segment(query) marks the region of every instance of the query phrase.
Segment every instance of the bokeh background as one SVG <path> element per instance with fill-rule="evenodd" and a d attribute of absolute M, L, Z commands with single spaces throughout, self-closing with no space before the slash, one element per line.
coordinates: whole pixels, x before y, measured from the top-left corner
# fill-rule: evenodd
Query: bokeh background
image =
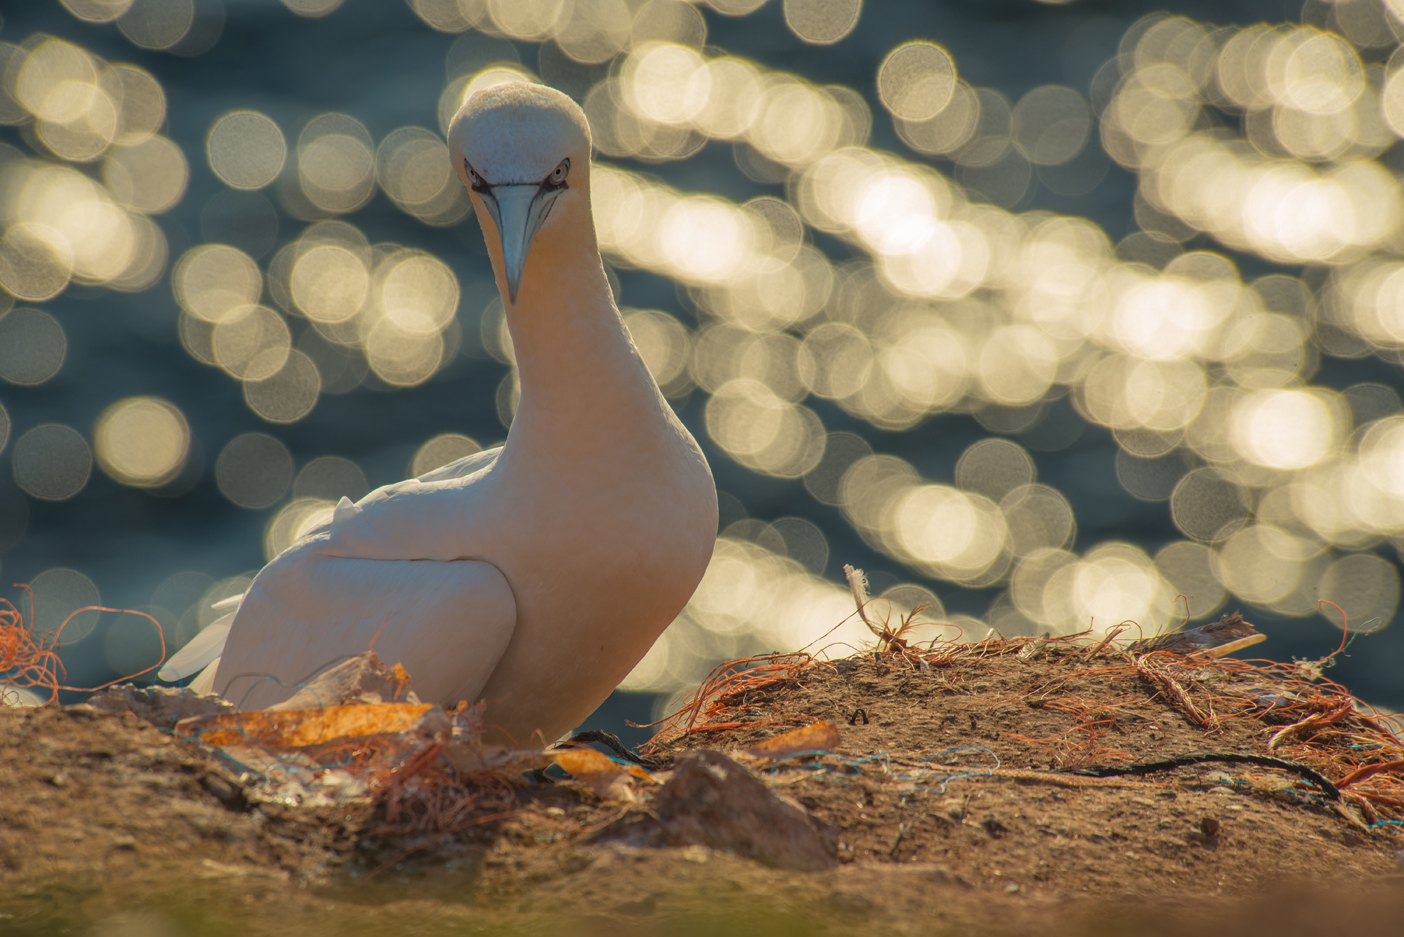
<path fill-rule="evenodd" d="M 1360 638 L 1330 673 L 1377 706 L 1404 707 L 1397 548 L 1404 543 L 1404 419 L 1398 390 L 1404 340 L 1404 3 L 1399 0 L 1146 2 L 711 0 L 2 0 L 0 67 L 0 579 L 33 586 L 41 633 L 93 603 L 147 610 L 177 648 L 215 617 L 208 603 L 243 590 L 253 573 L 335 503 L 503 440 L 516 397 L 512 354 L 481 236 L 442 142 L 449 116 L 478 87 L 521 78 L 555 85 L 585 105 L 598 147 L 594 204 L 602 249 L 630 329 L 660 384 L 707 453 L 720 487 L 722 539 L 694 601 L 591 723 L 612 730 L 656 714 L 722 659 L 806 647 L 843 652 L 866 641 L 841 572 L 844 562 L 866 569 L 879 613 L 895 622 L 922 605 L 920 639 L 1098 631 L 1129 621 L 1144 635 L 1239 607 L 1268 634 L 1267 657 L 1321 657 L 1340 642 L 1341 609 Z M 141 670 L 160 658 L 156 629 L 139 616 L 85 612 L 65 627 L 61 651 L 74 687 Z"/>

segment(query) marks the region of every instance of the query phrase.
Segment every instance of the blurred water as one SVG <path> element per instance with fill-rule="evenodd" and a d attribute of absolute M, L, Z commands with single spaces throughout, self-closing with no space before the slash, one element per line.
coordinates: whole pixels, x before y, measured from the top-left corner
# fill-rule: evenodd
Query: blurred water
<path fill-rule="evenodd" d="M 371 487 L 402 479 L 419 446 L 439 433 L 459 433 L 490 446 L 505 436 L 496 394 L 509 369 L 482 347 L 479 318 L 495 292 L 480 233 L 471 219 L 452 228 L 427 227 L 379 193 L 347 217 L 369 240 L 425 250 L 449 265 L 460 285 L 461 352 L 424 384 L 401 390 L 371 378 L 346 394 L 323 393 L 310 415 L 288 425 L 270 424 L 245 404 L 241 383 L 187 355 L 178 336 L 179 309 L 167 276 L 140 293 L 73 285 L 39 307 L 60 323 L 68 345 L 59 374 L 33 387 L 0 383 L 0 403 L 11 424 L 0 458 L 8 466 L 21 434 L 44 423 L 63 424 L 89 436 L 102 410 L 121 398 L 149 394 L 175 403 L 191 427 L 191 455 L 179 478 L 153 491 L 120 484 L 96 468 L 79 494 L 57 502 L 26 496 L 24 536 L 0 560 L 4 583 L 34 581 L 47 570 L 70 568 L 89 578 L 106 605 L 139 608 L 154 605 L 153 591 L 182 571 L 203 574 L 168 585 L 169 604 L 188 606 L 212 583 L 262 566 L 265 527 L 286 496 L 267 509 L 238 508 L 218 489 L 213 464 L 226 443 L 243 433 L 265 433 L 283 442 L 297 468 L 328 454 L 354 461 Z M 51 0 L 0 0 L 0 40 L 20 45 L 42 33 L 66 39 L 109 61 L 135 63 L 157 78 L 168 100 L 166 135 L 182 148 L 191 168 L 188 186 L 176 207 L 156 217 L 174 259 L 207 240 L 235 243 L 264 265 L 306 227 L 288 209 L 278 184 L 258 195 L 231 196 L 206 159 L 205 138 L 220 116 L 235 109 L 259 110 L 280 125 L 291 149 L 305 123 L 328 110 L 355 117 L 377 142 L 404 125 L 436 129 L 447 56 L 458 37 L 430 29 L 404 2 L 348 0 L 325 18 L 300 18 L 274 0 L 201 0 L 200 13 L 219 21 L 217 40 L 198 56 L 139 49 L 113 24 L 83 22 Z M 886 54 L 903 41 L 923 37 L 944 46 L 970 84 L 996 89 L 1015 101 L 1037 85 L 1064 84 L 1084 92 L 1135 21 L 1158 9 L 1225 26 L 1300 18 L 1301 4 L 1263 0 L 1194 3 L 1078 2 L 1057 6 L 1023 0 L 869 3 L 853 33 L 834 46 L 805 45 L 787 28 L 780 0 L 772 0 L 750 15 L 730 18 L 703 8 L 710 46 L 816 83 L 848 86 L 865 97 L 873 114 L 871 146 L 952 172 L 951 162 L 911 152 L 876 97 L 875 75 Z M 1076 516 L 1078 554 L 1105 540 L 1127 540 L 1150 552 L 1181 538 L 1165 501 L 1137 500 L 1116 479 L 1117 444 L 1110 430 L 1082 421 L 1064 399 L 1056 399 L 1035 426 L 1010 435 L 1031 451 L 1039 481 L 1063 493 Z M 899 582 L 921 582 L 937 594 L 949 613 L 981 617 L 999 591 L 924 578 L 863 540 L 839 509 L 816 501 L 799 479 L 770 477 L 744 467 L 714 443 L 702 423 L 707 394 L 698 391 L 680 403 L 680 413 L 706 451 L 724 498 L 723 521 L 801 517 L 819 527 L 828 543 L 824 577 L 839 583 L 844 562 L 867 568 L 876 592 Z M 902 431 L 883 431 L 823 398 L 808 399 L 827 431 L 861 435 L 875 451 L 905 459 L 929 481 L 952 484 L 959 455 L 993 431 L 970 414 L 943 412 Z M 685 160 L 646 163 L 619 157 L 612 164 L 645 171 L 681 191 L 712 193 L 734 201 L 787 194 L 783 184 L 759 182 L 738 171 L 731 145 L 713 140 Z M 1038 184 L 1015 208 L 1086 217 L 1115 241 L 1140 229 L 1133 211 L 1137 177 L 1113 163 L 1098 185 L 1079 195 L 1060 195 Z M 145 628 L 109 615 L 63 652 L 70 684 L 99 683 L 152 652 Z M 1404 694 L 1395 667 L 1404 637 L 1397 627 L 1371 638 L 1331 674 L 1371 701 L 1404 708 Z M 1317 618 L 1288 618 L 1260 608 L 1246 613 L 1272 635 L 1262 650 L 1277 659 L 1324 654 L 1340 634 Z M 617 270 L 624 305 L 668 311 L 691 328 L 698 324 L 694 304 L 672 280 L 644 270 Z M 519 61 L 580 97 L 606 70 L 565 64 L 551 46 L 497 39 L 499 54 L 512 46 Z M 1398 387 L 1398 368 L 1379 357 L 1323 357 L 1314 384 L 1339 388 L 1371 381 Z M 652 710 L 651 696 L 616 694 L 594 723 L 617 730 L 624 715 L 641 720 Z M 1247 252 L 1231 252 L 1244 281 L 1272 272 L 1302 272 Z M 862 254 L 850 242 L 813 230 L 812 242 L 835 263 Z M 5 127 L 0 142 L 33 153 L 32 133 L 23 127 Z M 0 524 L 15 533 L 21 513 L 12 487 Z M 186 635 L 195 625 L 176 623 L 187 607 L 169 607 L 162 621 Z M 86 587 L 57 584 L 50 591 L 56 603 Z M 1190 245 L 1222 250 L 1201 234 Z"/>

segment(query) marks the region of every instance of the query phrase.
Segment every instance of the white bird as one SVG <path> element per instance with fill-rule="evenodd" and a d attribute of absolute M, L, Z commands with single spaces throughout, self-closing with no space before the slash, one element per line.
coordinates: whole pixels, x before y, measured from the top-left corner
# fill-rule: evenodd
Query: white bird
<path fill-rule="evenodd" d="M 502 296 L 520 378 L 520 401 L 505 444 L 412 479 L 377 489 L 355 504 L 343 498 L 329 521 L 265 565 L 232 611 L 175 655 L 160 673 L 168 681 L 197 673 L 242 709 L 263 708 L 289 697 L 299 682 L 371 645 L 387 662 L 402 662 L 425 701 L 488 700 L 487 721 L 504 739 L 526 744 L 535 732 L 550 742 L 588 716 L 639 660 L 689 599 L 710 560 L 717 528 L 717 496 L 706 458 L 665 400 L 631 340 L 610 291 L 596 241 L 590 201 L 590 131 L 583 111 L 563 93 L 531 83 L 509 83 L 474 94 L 453 119 L 448 138 L 453 166 L 469 189 Z"/>

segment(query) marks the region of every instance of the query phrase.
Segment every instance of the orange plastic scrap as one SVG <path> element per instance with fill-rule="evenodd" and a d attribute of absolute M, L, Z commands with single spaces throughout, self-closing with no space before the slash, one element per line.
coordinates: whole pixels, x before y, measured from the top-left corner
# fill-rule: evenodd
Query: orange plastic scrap
<path fill-rule="evenodd" d="M 386 703 L 382 704 L 358 704 L 301 710 L 240 712 L 194 717 L 179 721 L 175 731 L 213 747 L 256 744 L 272 749 L 292 749 L 324 744 L 341 739 L 416 731 L 430 736 L 449 727 L 447 716 L 434 704 Z"/>
<path fill-rule="evenodd" d="M 841 738 L 839 728 L 831 722 L 821 721 L 768 739 L 749 749 L 745 753 L 755 758 L 776 762 L 803 753 L 832 751 L 840 745 Z"/>
<path fill-rule="evenodd" d="M 586 784 L 602 797 L 609 800 L 634 800 L 634 795 L 628 783 L 630 776 L 653 781 L 652 776 L 639 766 L 619 764 L 597 750 L 589 748 L 575 748 L 549 752 L 550 757 L 577 781 Z"/>

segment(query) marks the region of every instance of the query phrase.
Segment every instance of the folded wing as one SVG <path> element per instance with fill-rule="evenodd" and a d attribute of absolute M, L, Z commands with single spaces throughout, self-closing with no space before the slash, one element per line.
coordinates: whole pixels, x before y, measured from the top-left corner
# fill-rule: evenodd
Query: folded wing
<path fill-rule="evenodd" d="M 220 656 L 236 613 L 232 611 L 222 616 L 200 632 L 188 643 L 168 659 L 158 672 L 157 677 L 164 681 L 173 682 L 190 678 L 198 673 Z"/>
<path fill-rule="evenodd" d="M 494 463 L 502 451 L 501 446 L 495 448 L 481 451 L 448 463 L 416 477 L 419 482 L 444 481 L 463 478 L 489 467 Z"/>
<path fill-rule="evenodd" d="M 413 688 L 423 700 L 447 703 L 476 700 L 505 650 L 516 625 L 516 604 L 510 587 L 499 569 L 484 561 L 385 560 L 330 556 L 315 551 L 316 540 L 293 546 L 262 571 L 244 597 L 222 650 L 213 689 L 242 708 L 255 709 L 281 702 L 321 671 L 372 647 L 386 664 L 402 663 L 411 676 Z"/>

